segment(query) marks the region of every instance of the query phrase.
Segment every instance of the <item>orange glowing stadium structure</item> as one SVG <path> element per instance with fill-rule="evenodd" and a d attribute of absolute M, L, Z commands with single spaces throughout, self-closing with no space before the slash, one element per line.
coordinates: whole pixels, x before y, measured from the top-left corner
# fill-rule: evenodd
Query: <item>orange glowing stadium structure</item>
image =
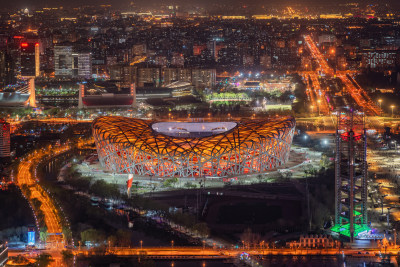
<path fill-rule="evenodd" d="M 233 122 L 159 122 L 121 117 L 99 117 L 93 123 L 93 133 L 99 157 L 101 164 L 109 170 L 118 173 L 134 174 L 140 176 L 181 177 L 228 176 L 264 172 L 284 164 L 288 159 L 292 140 L 295 128 L 295 121 L 293 117 L 267 118 L 263 119 Z"/>

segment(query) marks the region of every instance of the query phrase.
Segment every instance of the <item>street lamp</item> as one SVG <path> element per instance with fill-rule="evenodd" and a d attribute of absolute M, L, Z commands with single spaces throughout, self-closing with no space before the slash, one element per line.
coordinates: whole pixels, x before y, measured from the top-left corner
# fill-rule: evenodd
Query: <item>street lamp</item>
<path fill-rule="evenodd" d="M 318 106 L 318 111 L 319 117 L 321 115 L 320 112 L 320 106 L 321 100 L 319 99 L 317 100 Z"/>
<path fill-rule="evenodd" d="M 393 113 L 395 106 L 393 105 L 391 105 L 392 115 L 393 118 Z"/>
<path fill-rule="evenodd" d="M 143 242 L 141 239 L 140 244 L 142 250 L 142 246 Z"/>
<path fill-rule="evenodd" d="M 172 239 L 171 243 L 171 247 L 172 249 L 174 245 L 174 241 Z"/>
<path fill-rule="evenodd" d="M 379 104 L 379 105 L 381 109 L 381 104 L 383 100 L 381 99 L 378 100 Z"/>

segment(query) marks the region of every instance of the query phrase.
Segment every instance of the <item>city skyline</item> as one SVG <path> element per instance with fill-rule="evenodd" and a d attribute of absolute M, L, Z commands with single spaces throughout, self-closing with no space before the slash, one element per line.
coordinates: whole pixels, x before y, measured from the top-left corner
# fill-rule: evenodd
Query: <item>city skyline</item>
<path fill-rule="evenodd" d="M 115 1 L 77 7 L 77 1 L 68 3 L 29 1 L 24 4 L 17 1 L 0 13 L 0 203 L 0 266 L 10 265 L 71 267 L 76 266 L 170 266 L 175 267 L 216 266 L 360 266 L 366 265 L 392 266 L 400 262 L 398 235 L 400 226 L 400 13 L 396 7 L 383 2 L 250 1 L 224 2 L 133 2 Z"/>
<path fill-rule="evenodd" d="M 11 3 L 0 3 L 0 7 L 5 11 L 8 9 L 22 9 L 27 8 L 34 9 L 60 7 L 72 8 L 88 6 L 110 5 L 114 9 L 126 10 L 140 8 L 153 8 L 161 6 L 172 6 L 177 5 L 181 7 L 188 8 L 198 6 L 207 9 L 205 10 L 212 9 L 219 5 L 231 5 L 244 8 L 254 6 L 276 7 L 289 6 L 296 6 L 308 5 L 313 8 L 317 7 L 330 8 L 337 6 L 337 4 L 347 4 L 350 2 L 346 0 L 337 0 L 334 5 L 329 1 L 303 0 L 297 1 L 283 1 L 271 0 L 266 2 L 257 0 L 238 1 L 224 1 L 224 0 L 216 2 L 208 1 L 179 1 L 179 0 L 168 2 L 170 1 L 161 1 L 157 0 L 147 1 L 140 0 L 138 1 L 116 0 L 111 1 L 109 0 L 101 2 L 92 0 L 88 1 L 83 5 L 78 1 L 70 1 L 67 3 L 64 1 L 52 1 L 48 2 L 40 0 L 18 0 Z M 392 0 L 379 1 L 373 0 L 369 1 L 364 0 L 360 1 L 352 1 L 349 3 L 358 3 L 360 6 L 373 5 L 377 4 L 382 5 L 388 4 L 397 9 L 400 7 L 398 1 Z"/>

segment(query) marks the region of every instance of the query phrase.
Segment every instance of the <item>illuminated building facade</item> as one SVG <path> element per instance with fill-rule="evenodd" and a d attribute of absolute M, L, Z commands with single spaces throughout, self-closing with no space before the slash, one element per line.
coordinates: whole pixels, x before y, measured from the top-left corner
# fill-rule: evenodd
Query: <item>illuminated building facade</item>
<path fill-rule="evenodd" d="M 15 84 L 16 82 L 15 67 L 16 60 L 12 57 L 12 55 L 5 50 L 4 51 L 0 51 L 0 87 L 4 87 L 10 84 Z"/>
<path fill-rule="evenodd" d="M 59 45 L 54 47 L 55 69 L 55 77 L 77 78 L 81 78 L 90 79 L 92 75 L 92 56 L 90 51 L 80 49 L 76 49 L 71 45 Z"/>
<path fill-rule="evenodd" d="M 93 122 L 93 133 L 99 157 L 101 164 L 109 170 L 118 173 L 134 174 L 140 176 L 178 177 L 229 176 L 264 172 L 283 165 L 288 159 L 292 140 L 295 128 L 295 120 L 290 117 L 232 122 L 159 122 L 121 117 L 100 117 Z"/>
<path fill-rule="evenodd" d="M 24 77 L 36 77 L 40 75 L 40 60 L 39 43 L 30 43 L 24 42 L 22 43 L 21 44 L 21 76 Z"/>
<path fill-rule="evenodd" d="M 72 46 L 63 46 L 59 45 L 61 46 L 55 46 L 54 49 L 55 74 L 55 76 L 60 77 L 71 77 L 73 73 L 72 70 L 72 65 L 73 61 L 72 56 L 73 49 Z"/>
<path fill-rule="evenodd" d="M 400 50 L 394 49 L 376 49 L 372 50 L 365 50 L 362 57 L 362 68 L 381 69 L 392 69 L 396 67 L 397 59 L 400 55 Z"/>
<path fill-rule="evenodd" d="M 135 106 L 136 100 L 136 88 L 134 84 L 131 84 L 130 88 L 122 88 L 125 90 L 122 92 L 116 92 L 111 89 L 105 93 L 103 92 L 99 92 L 96 85 L 92 85 L 88 86 L 82 83 L 79 87 L 78 104 L 78 108 L 95 107 L 116 107 L 131 106 Z"/>
<path fill-rule="evenodd" d="M 203 87 L 207 88 L 211 88 L 215 86 L 216 84 L 216 69 L 192 69 L 192 84 L 197 88 L 203 88 Z"/>
<path fill-rule="evenodd" d="M 72 54 L 72 62 L 73 60 L 72 69 L 73 77 L 79 77 L 87 79 L 90 79 L 92 75 L 92 70 L 91 53 L 82 51 L 83 52 L 76 52 Z"/>
<path fill-rule="evenodd" d="M 0 118 L 0 158 L 9 157 L 10 155 L 10 124 Z"/>

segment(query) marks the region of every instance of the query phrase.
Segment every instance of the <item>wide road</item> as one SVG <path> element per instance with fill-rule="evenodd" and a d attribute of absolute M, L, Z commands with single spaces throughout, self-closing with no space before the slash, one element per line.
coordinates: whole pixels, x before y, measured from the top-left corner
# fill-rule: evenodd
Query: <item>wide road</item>
<path fill-rule="evenodd" d="M 326 94 L 325 90 L 322 89 L 320 84 L 318 75 L 314 72 L 310 71 L 304 71 L 306 72 L 301 72 L 301 73 L 306 84 L 306 92 L 308 99 L 309 102 L 311 103 L 310 110 L 307 110 L 315 114 L 318 114 L 329 115 L 330 111 L 329 105 L 326 98 Z"/>
<path fill-rule="evenodd" d="M 385 249 L 384 247 L 366 248 L 315 248 L 278 248 L 274 249 L 265 247 L 260 247 L 256 249 L 241 248 L 237 249 L 230 249 L 207 247 L 141 247 L 132 248 L 112 247 L 107 249 L 107 253 L 119 256 L 139 256 L 139 255 L 151 257 L 178 258 L 208 258 L 212 257 L 217 258 L 227 258 L 236 257 L 245 252 L 254 255 L 344 255 L 355 255 L 361 257 L 363 256 L 368 257 L 379 256 Z M 397 255 L 399 248 L 392 246 L 386 246 L 386 252 Z M 91 250 L 81 250 L 77 249 L 72 252 L 76 255 L 82 254 L 87 255 L 91 253 Z"/>
<path fill-rule="evenodd" d="M 381 109 L 372 101 L 368 95 L 356 82 L 350 75 L 352 73 L 349 71 L 337 72 L 337 77 L 341 79 L 346 88 L 346 89 L 357 104 L 366 114 L 371 115 L 378 115 L 382 114 Z M 319 67 L 317 70 L 322 72 L 328 76 L 333 76 L 336 74 L 334 70 L 328 65 L 326 58 L 322 54 L 314 41 L 310 35 L 305 35 L 304 38 L 311 55 L 314 60 L 318 63 Z M 318 75 L 317 71 L 314 75 Z"/>
<path fill-rule="evenodd" d="M 336 118 L 335 114 L 330 116 L 319 116 L 308 118 L 296 118 L 296 124 L 305 126 L 310 125 L 308 126 L 315 125 L 320 125 L 321 131 L 331 131 L 336 129 Z M 378 131 L 381 131 L 387 126 L 395 128 L 400 124 L 400 120 L 394 120 L 390 118 L 386 117 L 374 116 L 366 116 L 366 129 L 374 129 Z"/>
<path fill-rule="evenodd" d="M 44 251 L 50 254 L 55 261 L 51 263 L 51 266 L 63 266 L 61 252 L 64 249 L 65 241 L 62 231 L 62 224 L 59 212 L 55 206 L 54 201 L 44 188 L 38 183 L 38 179 L 35 174 L 36 172 L 36 168 L 40 162 L 57 156 L 73 148 L 69 141 L 60 146 L 50 145 L 44 148 L 34 150 L 23 158 L 21 160 L 17 168 L 16 183 L 20 188 L 25 197 L 30 202 L 36 218 L 40 211 L 44 214 L 44 222 L 47 229 L 48 235 L 47 245 Z M 79 140 L 76 147 L 84 147 L 93 140 L 90 139 L 83 140 Z M 23 251 L 12 251 L 10 255 L 20 255 L 20 254 L 30 257 Z M 38 209 L 33 204 L 32 200 L 36 198 L 42 203 Z"/>
<path fill-rule="evenodd" d="M 329 106 L 329 105 L 326 98 L 326 94 L 325 90 L 322 89 L 320 83 L 318 79 L 318 75 L 315 73 L 311 73 L 310 76 L 312 83 L 314 92 L 316 93 L 317 97 L 317 102 L 318 108 L 320 111 L 320 113 L 328 115 L 330 111 Z"/>
<path fill-rule="evenodd" d="M 16 182 L 25 196 L 30 202 L 36 216 L 36 218 L 40 211 L 44 214 L 44 220 L 49 236 L 49 241 L 51 242 L 55 241 L 62 242 L 63 241 L 61 222 L 58 212 L 54 205 L 53 201 L 49 195 L 37 182 L 37 177 L 34 176 L 35 168 L 39 162 L 48 152 L 48 151 L 41 149 L 33 152 L 26 157 L 22 159 L 18 167 L 18 172 L 16 178 Z M 38 209 L 34 206 L 32 200 L 36 198 L 42 203 Z M 67 148 L 63 147 L 63 149 L 54 149 L 53 152 L 57 154 L 65 152 Z"/>

